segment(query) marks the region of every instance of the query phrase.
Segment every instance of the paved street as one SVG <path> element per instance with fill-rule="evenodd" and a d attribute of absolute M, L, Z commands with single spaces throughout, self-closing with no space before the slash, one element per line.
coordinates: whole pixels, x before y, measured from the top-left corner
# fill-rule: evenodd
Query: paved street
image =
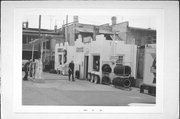
<path fill-rule="evenodd" d="M 79 106 L 125 106 L 131 103 L 142 103 L 155 104 L 155 97 L 145 94 L 143 94 L 139 93 L 139 89 L 138 88 L 134 88 L 130 91 L 118 89 L 111 86 L 99 84 L 95 84 L 87 81 L 81 80 L 77 80 L 74 82 L 70 82 L 67 80 L 67 76 L 62 76 L 55 74 L 45 73 L 44 72 L 43 77 L 46 81 L 43 83 L 39 83 L 31 81 L 23 81 L 22 101 L 23 105 L 67 105 L 72 106 L 70 105 Z"/>

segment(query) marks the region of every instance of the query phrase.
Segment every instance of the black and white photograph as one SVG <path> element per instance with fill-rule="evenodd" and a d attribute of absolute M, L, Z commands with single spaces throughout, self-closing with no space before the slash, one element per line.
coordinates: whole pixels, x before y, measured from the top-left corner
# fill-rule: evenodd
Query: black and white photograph
<path fill-rule="evenodd" d="M 149 105 L 151 106 L 156 104 L 156 18 L 149 16 L 140 17 L 112 16 L 89 16 L 75 15 L 55 16 L 51 15 L 47 16 L 41 15 L 35 16 L 24 16 L 22 24 L 22 86 L 22 105 L 62 105 L 67 106 L 115 106 L 144 105 Z"/>
<path fill-rule="evenodd" d="M 21 25 L 21 30 L 16 33 L 17 38 L 21 38 L 21 42 L 17 42 L 18 49 L 15 50 L 17 59 L 21 59 L 21 67 L 17 72 L 17 78 L 19 78 L 19 74 L 22 74 L 21 79 L 21 85 L 18 81 L 19 86 L 14 91 L 16 104 L 21 104 L 22 111 L 28 112 L 28 107 L 37 106 L 37 110 L 43 106 L 62 108 L 58 111 L 72 111 L 77 110 L 75 106 L 79 107 L 80 110 L 91 110 L 84 107 L 88 106 L 97 112 L 109 112 L 101 107 L 126 108 L 131 109 L 131 107 L 139 108 L 143 107 L 148 108 L 145 112 L 161 112 L 162 98 L 162 84 L 163 80 L 156 80 L 158 76 L 162 73 L 158 72 L 156 78 L 156 51 L 157 33 L 160 33 L 161 26 L 158 24 L 161 18 L 161 11 L 151 10 L 128 10 L 89 9 L 47 9 L 41 10 L 29 9 L 18 9 L 16 20 L 19 28 Z M 111 113 L 115 113 L 116 111 L 112 109 Z M 16 64 L 19 68 L 20 61 Z M 136 112 L 141 112 L 138 108 Z M 161 91 L 156 92 L 157 88 Z M 80 109 L 81 105 L 85 108 Z M 67 109 L 70 106 L 72 110 Z M 22 52 L 18 52 L 20 48 Z M 19 97 L 21 99 L 16 102 Z M 159 82 L 158 86 L 155 85 Z"/>
<path fill-rule="evenodd" d="M 111 2 L 107 1 L 64 1 L 32 2 L 23 2 L 2 2 L 2 9 L 1 27 L 0 48 L 0 87 L 1 107 L 2 105 L 1 114 L 2 118 L 19 119 L 37 119 L 41 118 L 48 119 L 67 119 L 80 118 L 84 119 L 99 118 L 112 119 L 125 118 L 149 119 L 156 118 L 174 118 L 179 117 L 178 109 L 179 99 L 177 96 L 178 92 L 178 82 L 179 72 L 177 62 L 179 61 L 178 50 L 178 35 L 179 22 L 177 22 L 177 2 L 169 2 L 165 3 L 161 2 L 121 2 L 115 1 Z"/>

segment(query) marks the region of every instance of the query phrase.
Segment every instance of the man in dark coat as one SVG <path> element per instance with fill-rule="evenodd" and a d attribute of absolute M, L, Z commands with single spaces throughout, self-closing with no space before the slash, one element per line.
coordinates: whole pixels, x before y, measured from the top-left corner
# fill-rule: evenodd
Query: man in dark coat
<path fill-rule="evenodd" d="M 74 64 L 72 60 L 69 64 L 69 72 L 68 70 L 69 76 L 69 80 L 70 82 L 70 78 L 72 74 L 72 81 L 76 81 L 74 79 Z"/>
<path fill-rule="evenodd" d="M 23 79 L 25 81 L 29 80 L 28 79 L 28 74 L 30 62 L 30 59 L 29 61 L 25 63 L 24 67 L 25 75 Z"/>

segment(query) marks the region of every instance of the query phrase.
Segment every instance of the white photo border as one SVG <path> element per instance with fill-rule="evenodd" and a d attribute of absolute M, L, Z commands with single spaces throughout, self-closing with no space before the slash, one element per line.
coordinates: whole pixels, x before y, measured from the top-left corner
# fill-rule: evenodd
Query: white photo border
<path fill-rule="evenodd" d="M 141 119 L 152 119 L 156 118 L 167 119 L 179 118 L 179 60 L 179 2 L 177 1 L 132 1 L 74 1 L 50 1 L 46 2 L 34 1 L 2 1 L 1 4 L 1 56 L 1 67 L 1 117 L 4 119 L 37 119 L 41 118 L 48 119 L 62 119 L 66 118 L 70 119 L 79 118 L 83 119 L 102 118 L 107 119 L 111 118 L 116 119 L 122 118 Z M 37 14 L 39 9 L 47 9 L 45 10 L 54 9 L 68 9 L 66 8 L 75 9 L 113 9 L 119 10 L 124 9 L 128 10 L 137 9 L 160 11 L 154 14 L 159 14 L 157 18 L 158 20 L 157 25 L 157 39 L 162 39 L 157 41 L 157 57 L 161 60 L 157 61 L 157 70 L 160 71 L 157 76 L 158 77 L 162 78 L 162 81 L 157 80 L 157 84 L 156 107 L 151 108 L 145 107 L 139 111 L 139 107 L 122 107 L 121 109 L 118 107 L 109 107 L 107 108 L 103 107 L 103 111 L 100 111 L 101 108 L 93 106 L 83 108 L 82 105 L 80 109 L 75 108 L 71 110 L 65 111 L 60 110 L 56 111 L 59 107 L 50 107 L 49 105 L 47 110 L 38 111 L 44 108 L 44 106 L 35 108 L 34 106 L 22 106 L 21 103 L 22 98 L 22 94 L 19 94 L 22 89 L 21 61 L 22 41 L 22 21 L 21 17 L 23 14 L 22 9 L 27 10 L 34 10 L 34 13 Z M 46 12 L 38 12 L 42 14 Z M 67 105 L 68 109 L 71 108 Z M 111 14 L 112 16 L 117 14 Z M 50 109 L 52 111 L 47 111 Z M 96 111 L 92 111 L 96 109 Z"/>

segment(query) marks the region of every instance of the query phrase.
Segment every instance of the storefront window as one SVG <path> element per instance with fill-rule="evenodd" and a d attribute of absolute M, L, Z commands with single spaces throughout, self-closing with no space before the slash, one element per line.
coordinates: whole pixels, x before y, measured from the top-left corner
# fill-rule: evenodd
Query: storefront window
<path fill-rule="evenodd" d="M 62 55 L 59 55 L 59 63 L 61 66 L 62 62 Z"/>
<path fill-rule="evenodd" d="M 93 56 L 93 70 L 95 71 L 99 71 L 100 63 L 100 56 Z"/>

